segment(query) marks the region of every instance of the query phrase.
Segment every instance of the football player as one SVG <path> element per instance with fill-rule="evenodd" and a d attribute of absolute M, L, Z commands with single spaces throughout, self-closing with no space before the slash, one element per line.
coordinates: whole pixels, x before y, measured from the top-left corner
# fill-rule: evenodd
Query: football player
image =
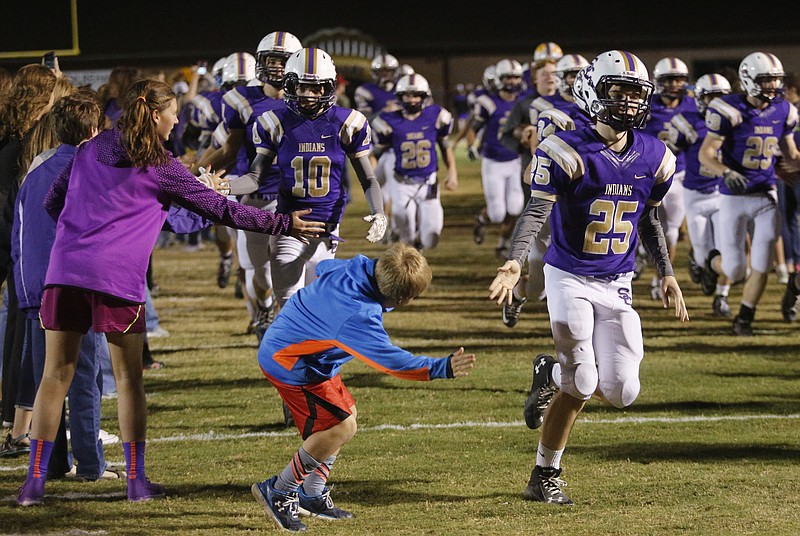
<path fill-rule="evenodd" d="M 766 287 L 768 273 L 772 269 L 780 221 L 777 206 L 775 160 L 778 153 L 794 165 L 800 164 L 800 153 L 792 133 L 798 122 L 798 109 L 784 99 L 783 82 L 785 74 L 782 63 L 773 53 L 753 52 L 745 57 L 740 64 L 738 74 L 745 93 L 725 95 L 711 101 L 706 112 L 707 133 L 699 152 L 700 163 L 714 176 L 721 177 L 719 219 L 721 230 L 719 250 L 712 250 L 706 260 L 706 267 L 713 282 L 716 274 L 724 274 L 734 282 L 744 281 L 740 308 L 732 323 L 733 334 L 752 337 L 756 307 Z M 749 276 L 745 239 L 750 228 Z"/>
<path fill-rule="evenodd" d="M 664 308 L 673 300 L 677 319 L 688 320 L 685 303 L 673 271 L 655 210 L 670 187 L 676 158 L 661 140 L 640 131 L 648 114 L 653 87 L 643 61 L 629 52 L 614 50 L 602 53 L 578 74 L 573 88 L 576 100 L 586 113 L 597 119 L 592 127 L 552 134 L 539 143 L 534 159 L 531 199 L 515 227 L 511 254 L 491 284 L 489 297 L 498 303 L 509 302 L 529 245 L 550 215 L 552 242 L 545 256 L 547 302 L 560 373 L 553 377 L 554 362 L 538 370 L 543 379 L 537 386 L 544 399 L 550 396 L 549 405 L 539 405 L 544 417 L 534 470 L 523 496 L 529 500 L 562 505 L 573 504 L 561 488 L 561 459 L 573 426 L 586 401 L 595 394 L 619 409 L 632 404 L 640 391 L 639 369 L 644 353 L 640 318 L 632 306 L 632 273 L 637 240 L 641 239 L 654 259 L 663 283 Z M 553 396 L 553 384 L 561 389 Z"/>
<path fill-rule="evenodd" d="M 398 240 L 421 249 L 431 249 L 437 245 L 442 232 L 444 213 L 442 207 L 437 176 L 438 162 L 436 147 L 440 150 L 447 169 L 444 185 L 449 190 L 455 190 L 458 184 L 455 157 L 449 140 L 454 124 L 454 117 L 449 111 L 436 104 L 429 104 L 432 95 L 428 81 L 420 73 L 402 76 L 395 86 L 395 95 L 403 109 L 399 111 L 382 113 L 371 123 L 376 136 L 372 159 L 374 166 L 382 153 L 391 149 L 400 157 L 395 159 L 393 192 L 391 210 L 392 226 L 398 234 Z"/>

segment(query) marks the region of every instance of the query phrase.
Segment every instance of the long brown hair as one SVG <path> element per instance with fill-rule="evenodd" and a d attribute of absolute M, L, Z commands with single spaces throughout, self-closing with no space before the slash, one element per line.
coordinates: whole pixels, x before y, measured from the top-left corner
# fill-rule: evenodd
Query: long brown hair
<path fill-rule="evenodd" d="M 52 127 L 52 121 L 49 117 L 49 113 L 42 116 L 32 127 L 29 134 L 24 141 L 22 151 L 20 155 L 20 163 L 21 179 L 27 174 L 28 169 L 36 156 L 42 152 L 57 147 L 61 143 L 57 138 L 55 132 Z M 77 92 L 77 88 L 66 78 L 60 78 L 56 80 L 53 91 L 53 99 L 54 105 L 62 98 Z"/>
<path fill-rule="evenodd" d="M 20 68 L 15 75 L 11 89 L 5 94 L 0 112 L 0 138 L 7 138 L 15 135 L 21 139 L 42 114 L 42 110 L 46 108 L 50 100 L 56 81 L 56 77 L 51 70 L 40 64 L 29 64 Z"/>
<path fill-rule="evenodd" d="M 168 154 L 156 129 L 156 125 L 153 119 L 153 111 L 164 111 L 176 97 L 173 91 L 166 83 L 150 79 L 137 81 L 133 84 L 125 97 L 123 104 L 123 112 L 119 120 L 118 125 L 122 133 L 122 142 L 133 165 L 139 167 L 165 164 L 168 159 Z"/>

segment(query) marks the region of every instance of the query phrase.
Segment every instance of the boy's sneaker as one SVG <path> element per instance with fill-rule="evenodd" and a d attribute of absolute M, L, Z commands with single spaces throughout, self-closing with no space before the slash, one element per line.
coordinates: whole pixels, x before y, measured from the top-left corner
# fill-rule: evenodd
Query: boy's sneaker
<path fill-rule="evenodd" d="M 328 520 L 350 519 L 356 516 L 352 513 L 335 506 L 330 496 L 331 490 L 327 487 L 324 488 L 324 492 L 320 495 L 314 496 L 305 495 L 302 486 L 298 489 L 299 503 L 298 514 L 306 516 L 317 517 Z"/>
<path fill-rule="evenodd" d="M 732 331 L 734 335 L 739 336 L 752 336 L 754 335 L 751 321 L 743 319 L 738 314 L 734 319 L 732 323 Z"/>
<path fill-rule="evenodd" d="M 128 500 L 134 502 L 140 502 L 163 498 L 166 496 L 165 490 L 161 485 L 151 482 L 146 478 L 136 478 L 132 479 L 128 479 L 127 492 Z"/>
<path fill-rule="evenodd" d="M 43 502 L 44 492 L 44 488 L 46 480 L 43 478 L 27 478 L 21 489 L 16 503 L 20 506 L 32 506 L 39 505 Z"/>
<path fill-rule="evenodd" d="M 800 305 L 800 295 L 796 291 L 796 285 L 797 273 L 793 272 L 789 277 L 781 302 L 781 311 L 785 322 L 789 323 L 793 322 L 797 319 L 798 311 L 798 305 Z"/>
<path fill-rule="evenodd" d="M 522 307 L 528 299 L 525 297 L 518 299 L 512 294 L 512 302 L 510 305 L 505 301 L 502 307 L 502 318 L 504 325 L 512 329 L 518 322 Z"/>
<path fill-rule="evenodd" d="M 714 298 L 712 306 L 714 316 L 724 318 L 730 318 L 732 314 L 727 300 L 727 296 L 717 295 Z"/>
<path fill-rule="evenodd" d="M 551 376 L 553 368 L 556 363 L 555 357 L 543 353 L 538 355 L 533 361 L 533 380 L 530 394 L 525 402 L 523 414 L 527 426 L 531 429 L 538 429 L 543 424 L 544 414 L 558 388 L 552 380 Z"/>
<path fill-rule="evenodd" d="M 712 269 L 712 262 L 715 257 L 721 255 L 718 250 L 715 249 L 710 251 L 705 261 L 705 266 L 703 269 L 700 282 L 702 291 L 704 295 L 709 296 L 713 295 L 716 291 L 716 287 L 719 275 Z"/>
<path fill-rule="evenodd" d="M 307 527 L 298 518 L 299 498 L 298 493 L 288 493 L 277 490 L 273 487 L 278 477 L 274 476 L 269 479 L 260 483 L 256 483 L 251 486 L 251 491 L 253 495 L 279 527 L 292 532 L 296 532 L 305 531 Z"/>
<path fill-rule="evenodd" d="M 532 472 L 530 480 L 525 490 L 523 495 L 525 499 L 544 503 L 564 505 L 572 505 L 574 504 L 566 494 L 561 490 L 561 486 L 565 486 L 568 484 L 559 478 L 562 470 L 551 467 L 542 467 L 537 465 Z"/>

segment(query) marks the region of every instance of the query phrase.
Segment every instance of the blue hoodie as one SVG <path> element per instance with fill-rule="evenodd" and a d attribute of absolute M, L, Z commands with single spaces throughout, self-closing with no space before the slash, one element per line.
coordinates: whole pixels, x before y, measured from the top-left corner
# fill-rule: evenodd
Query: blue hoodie
<path fill-rule="evenodd" d="M 350 260 L 333 259 L 319 263 L 316 270 L 317 279 L 293 295 L 279 313 L 264 335 L 258 353 L 259 363 L 263 371 L 280 381 L 292 385 L 304 385 L 322 382 L 338 374 L 342 365 L 355 357 L 377 370 L 402 379 L 423 381 L 453 377 L 449 357 L 439 358 L 416 356 L 392 343 L 383 326 L 384 298 L 380 293 L 374 275 L 376 260 L 358 255 Z"/>

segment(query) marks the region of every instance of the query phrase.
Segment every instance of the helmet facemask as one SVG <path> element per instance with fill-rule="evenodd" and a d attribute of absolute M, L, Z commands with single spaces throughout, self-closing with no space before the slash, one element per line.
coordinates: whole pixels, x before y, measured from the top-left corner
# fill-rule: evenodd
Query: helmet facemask
<path fill-rule="evenodd" d="M 755 86 L 759 88 L 759 93 L 755 96 L 764 102 L 780 102 L 785 96 L 784 76 L 768 75 L 760 75 L 755 78 Z M 773 87 L 764 87 L 768 85 Z"/>
<path fill-rule="evenodd" d="M 659 95 L 668 99 L 671 100 L 681 99 L 686 93 L 686 86 L 688 82 L 688 77 L 683 75 L 665 75 L 657 79 L 657 91 Z"/>
<path fill-rule="evenodd" d="M 396 94 L 405 112 L 410 115 L 418 113 L 424 108 L 428 94 L 424 92 L 418 92 L 408 91 L 410 92 L 396 93 Z M 418 97 L 418 100 L 413 101 L 409 101 L 405 98 L 409 96 Z"/>
<path fill-rule="evenodd" d="M 290 53 L 283 54 L 272 52 L 259 52 L 257 56 L 256 75 L 263 83 L 268 84 L 276 89 L 281 89 L 283 86 L 284 69 Z"/>
<path fill-rule="evenodd" d="M 653 91 L 653 85 L 649 82 L 638 80 L 634 81 L 625 77 L 602 77 L 596 88 L 597 100 L 592 103 L 591 115 L 596 115 L 598 122 L 606 124 L 619 132 L 630 129 L 642 129 L 648 117 L 650 106 L 650 101 Z"/>
<path fill-rule="evenodd" d="M 328 80 L 307 82 L 300 80 L 296 73 L 290 73 L 285 76 L 284 85 L 285 94 L 284 98 L 289 108 L 300 115 L 311 118 L 315 118 L 321 115 L 331 108 L 336 99 L 335 88 L 335 84 Z M 322 90 L 322 94 L 318 96 L 314 95 L 299 95 L 301 91 L 301 86 L 321 86 Z"/>

